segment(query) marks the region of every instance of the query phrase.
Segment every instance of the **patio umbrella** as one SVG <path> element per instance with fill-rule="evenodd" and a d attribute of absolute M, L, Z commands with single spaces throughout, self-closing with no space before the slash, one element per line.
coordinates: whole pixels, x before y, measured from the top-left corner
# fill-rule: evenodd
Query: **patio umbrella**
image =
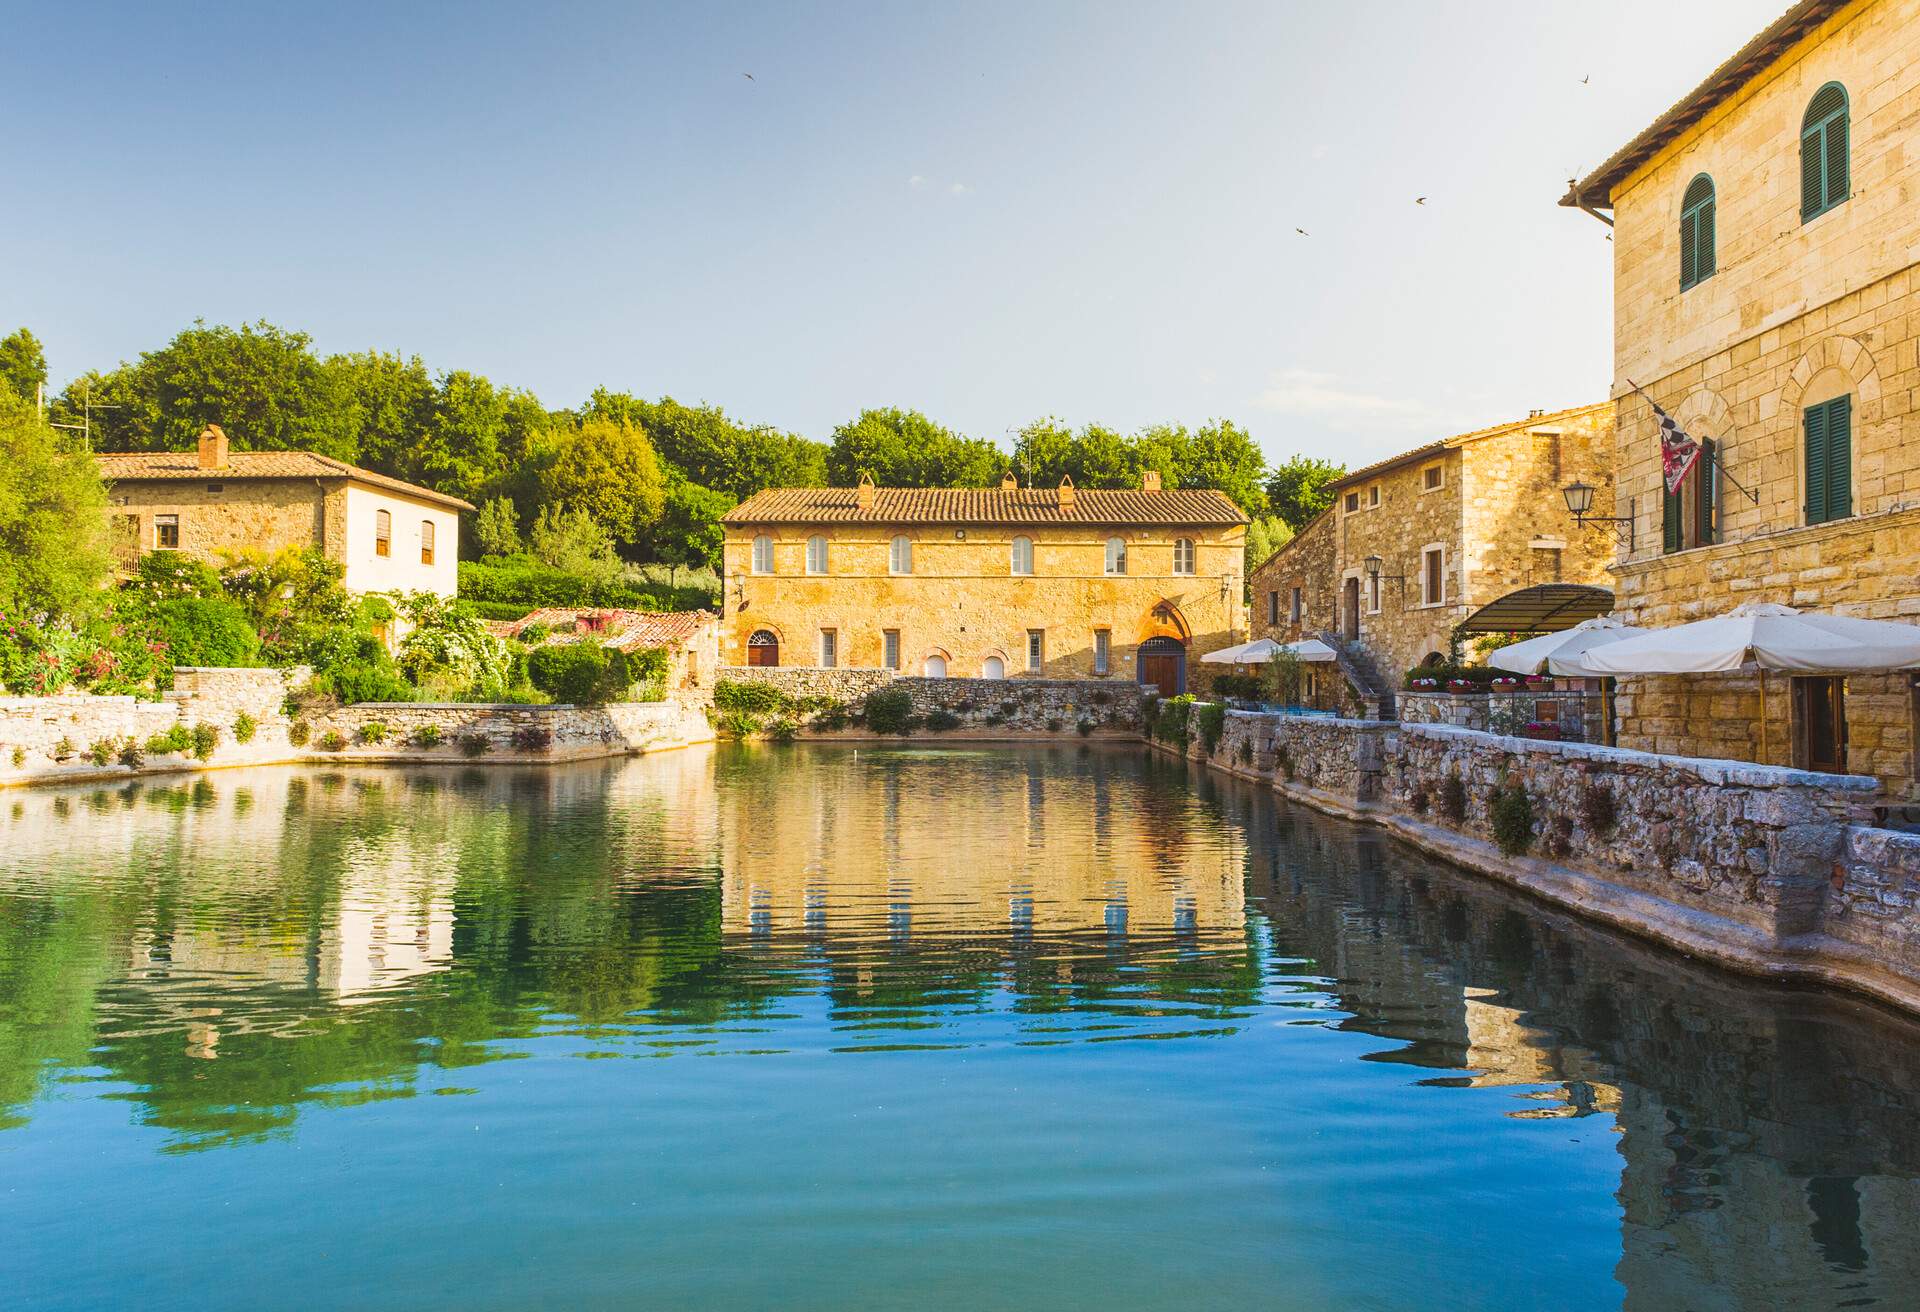
<path fill-rule="evenodd" d="M 1204 654 L 1200 658 L 1202 662 L 1227 664 L 1264 663 L 1280 645 L 1268 638 L 1260 638 L 1238 645 Z"/>
<path fill-rule="evenodd" d="M 1279 650 L 1289 651 L 1300 662 L 1333 662 L 1336 658 L 1336 654 L 1332 648 L 1320 640 L 1309 638 L 1286 644 Z"/>
<path fill-rule="evenodd" d="M 1490 666 L 1515 673 L 1533 675 L 1545 670 L 1553 674 L 1576 677 L 1591 677 L 1592 673 L 1581 660 L 1583 653 L 1645 634 L 1651 631 L 1626 624 L 1608 615 L 1584 621 L 1570 629 L 1546 634 L 1496 650 L 1488 659 Z"/>
<path fill-rule="evenodd" d="M 1766 673 L 1770 670 L 1799 674 L 1828 675 L 1888 671 L 1920 665 L 1920 627 L 1909 624 L 1811 612 L 1771 603 L 1746 603 L 1721 616 L 1651 632 L 1587 652 L 1580 660 L 1584 668 L 1602 674 L 1671 674 L 1729 672 L 1758 667 L 1761 682 L 1762 758 L 1767 753 Z"/>

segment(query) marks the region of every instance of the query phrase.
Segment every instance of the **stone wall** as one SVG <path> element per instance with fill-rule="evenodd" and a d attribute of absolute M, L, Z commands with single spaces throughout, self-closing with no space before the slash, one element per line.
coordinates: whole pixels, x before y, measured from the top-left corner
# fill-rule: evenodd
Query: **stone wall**
<path fill-rule="evenodd" d="M 311 714 L 308 755 L 365 760 L 466 760 L 503 757 L 519 760 L 568 760 L 658 749 L 714 740 L 704 714 L 677 701 L 653 703 L 623 703 L 597 707 L 462 703 L 364 703 Z M 329 750 L 326 734 L 338 734 L 342 746 Z M 374 725 L 378 736 L 370 739 L 365 730 Z"/>
<path fill-rule="evenodd" d="M 872 691 L 895 686 L 910 693 L 914 714 L 922 719 L 939 712 L 954 716 L 961 722 L 957 730 L 995 735 L 1077 731 L 1084 720 L 1094 732 L 1135 732 L 1141 727 L 1140 707 L 1148 693 L 1142 686 L 1125 680 L 987 679 L 963 678 L 932 679 L 873 669 L 823 669 L 803 667 L 723 667 L 720 680 L 769 684 L 794 697 L 828 697 L 856 711 Z"/>
<path fill-rule="evenodd" d="M 890 670 L 869 668 L 823 668 L 803 666 L 756 667 L 750 666 L 721 666 L 717 673 L 715 682 L 753 682 L 769 684 L 794 697 L 826 697 L 850 704 L 859 702 L 870 692 L 891 683 L 896 677 Z"/>
<path fill-rule="evenodd" d="M 1827 932 L 1888 962 L 1913 961 L 1920 953 L 1920 835 L 1859 826 L 1848 827 L 1843 852 L 1827 895 Z"/>

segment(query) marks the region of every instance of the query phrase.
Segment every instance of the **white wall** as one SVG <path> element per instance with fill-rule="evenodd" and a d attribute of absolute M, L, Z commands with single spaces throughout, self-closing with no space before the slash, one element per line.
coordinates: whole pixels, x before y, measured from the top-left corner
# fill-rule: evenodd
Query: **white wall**
<path fill-rule="evenodd" d="M 346 490 L 346 520 L 345 587 L 356 592 L 393 591 L 430 591 L 446 597 L 456 594 L 459 539 L 458 513 L 451 508 L 351 483 Z M 386 509 L 392 517 L 391 554 L 385 558 L 376 554 L 376 515 Z M 422 521 L 434 524 L 434 562 L 430 565 L 421 563 Z"/>

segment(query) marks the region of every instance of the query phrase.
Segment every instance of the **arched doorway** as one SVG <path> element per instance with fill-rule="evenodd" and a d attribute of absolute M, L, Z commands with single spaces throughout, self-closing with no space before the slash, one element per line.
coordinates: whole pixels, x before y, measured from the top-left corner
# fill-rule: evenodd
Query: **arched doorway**
<path fill-rule="evenodd" d="M 1185 692 L 1187 647 L 1177 639 L 1163 636 L 1151 638 L 1141 643 L 1138 649 L 1136 663 L 1137 682 L 1144 686 L 1153 686 L 1163 696 L 1175 696 Z"/>
<path fill-rule="evenodd" d="M 927 657 L 924 664 L 924 676 L 931 679 L 943 679 L 947 677 L 947 661 L 945 656 L 940 654 L 934 654 Z"/>
<path fill-rule="evenodd" d="M 763 629 L 753 632 L 748 640 L 748 666 L 778 667 L 779 663 L 779 640 L 772 632 Z"/>
<path fill-rule="evenodd" d="M 991 680 L 1005 679 L 1005 664 L 1003 659 L 997 655 L 988 657 L 983 664 L 982 677 Z"/>

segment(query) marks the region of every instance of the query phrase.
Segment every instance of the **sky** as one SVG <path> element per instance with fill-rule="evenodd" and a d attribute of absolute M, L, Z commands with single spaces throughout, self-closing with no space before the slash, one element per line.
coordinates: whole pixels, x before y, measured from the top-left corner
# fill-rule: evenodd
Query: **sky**
<path fill-rule="evenodd" d="M 24 323 L 44 340 L 54 384 L 155 348 L 192 322 L 269 322 L 310 333 L 320 351 L 388 349 L 534 391 L 549 407 L 577 406 L 595 386 L 722 405 L 734 416 L 823 439 L 866 406 L 909 406 L 967 434 L 999 439 L 1040 416 L 1122 428 L 1231 418 L 1278 460 L 1298 452 L 1357 465 L 1459 430 L 1605 398 L 1611 374 L 1611 250 L 1600 222 L 1556 204 L 1570 175 L 1599 164 L 1773 18 L 1786 0 L 1616 0 L 1594 3 L 967 3 L 944 4 L 25 4 L 0 89 L 9 163 L 0 173 L 0 333 Z"/>

